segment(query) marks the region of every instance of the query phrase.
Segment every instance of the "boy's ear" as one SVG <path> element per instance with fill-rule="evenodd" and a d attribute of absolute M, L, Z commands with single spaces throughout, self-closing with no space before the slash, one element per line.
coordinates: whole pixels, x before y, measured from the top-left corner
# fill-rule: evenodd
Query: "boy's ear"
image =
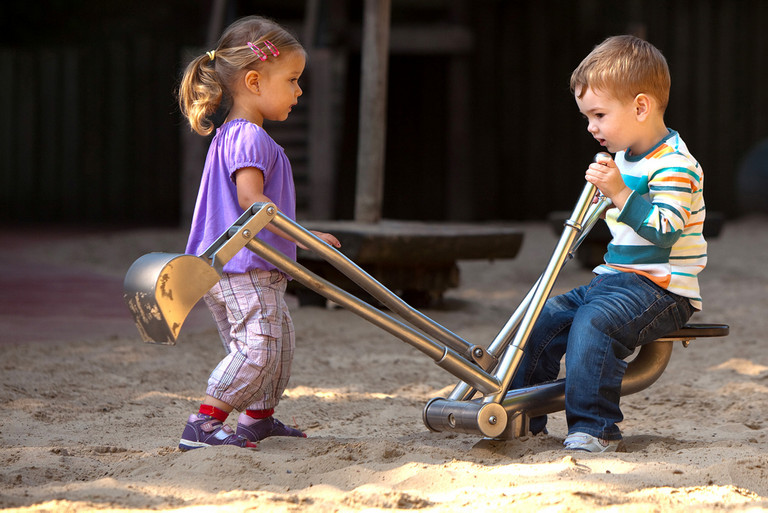
<path fill-rule="evenodd" d="M 259 72 L 254 70 L 249 70 L 244 76 L 244 83 L 246 88 L 250 91 L 256 94 L 260 94 L 259 86 L 259 82 L 260 76 Z"/>
<path fill-rule="evenodd" d="M 650 114 L 651 110 L 653 106 L 653 99 L 649 96 L 644 93 L 640 93 L 635 97 L 634 104 L 636 116 L 639 121 L 644 121 Z"/>

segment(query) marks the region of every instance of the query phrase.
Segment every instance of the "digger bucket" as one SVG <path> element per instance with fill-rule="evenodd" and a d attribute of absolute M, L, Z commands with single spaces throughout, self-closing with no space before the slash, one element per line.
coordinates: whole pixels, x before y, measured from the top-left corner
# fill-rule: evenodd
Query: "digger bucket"
<path fill-rule="evenodd" d="M 155 252 L 147 254 L 136 260 L 128 270 L 124 283 L 124 298 L 133 316 L 142 338 L 146 342 L 174 345 L 184 320 L 195 305 L 211 287 L 219 281 L 221 275 L 205 259 L 198 256 Z"/>

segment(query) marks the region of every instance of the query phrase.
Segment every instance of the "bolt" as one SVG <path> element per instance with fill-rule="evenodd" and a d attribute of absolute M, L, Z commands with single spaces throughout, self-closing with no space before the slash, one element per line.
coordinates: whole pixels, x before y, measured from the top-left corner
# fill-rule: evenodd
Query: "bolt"
<path fill-rule="evenodd" d="M 490 425 L 494 425 L 496 424 L 498 420 L 496 416 L 490 416 L 488 419 L 488 421 Z"/>
<path fill-rule="evenodd" d="M 473 353 L 476 358 L 482 358 L 484 353 L 482 348 L 475 348 L 473 352 Z"/>
<path fill-rule="evenodd" d="M 271 216 L 273 216 L 275 213 L 275 207 L 271 206 L 270 205 L 267 209 L 267 214 Z"/>
<path fill-rule="evenodd" d="M 252 236 L 252 234 L 250 230 L 247 229 L 242 232 L 242 236 L 247 239 L 250 239 Z"/>

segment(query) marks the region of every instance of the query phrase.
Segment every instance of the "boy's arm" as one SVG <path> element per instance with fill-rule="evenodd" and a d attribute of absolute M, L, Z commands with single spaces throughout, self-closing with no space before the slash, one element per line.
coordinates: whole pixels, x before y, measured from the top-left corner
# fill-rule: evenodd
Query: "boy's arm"
<path fill-rule="evenodd" d="M 627 224 L 640 236 L 659 247 L 672 247 L 681 236 L 691 214 L 691 206 L 693 202 L 693 194 L 698 190 L 700 182 L 699 175 L 689 162 L 672 161 L 653 173 L 648 182 L 650 201 L 642 195 L 634 191 L 629 195 L 616 221 Z"/>

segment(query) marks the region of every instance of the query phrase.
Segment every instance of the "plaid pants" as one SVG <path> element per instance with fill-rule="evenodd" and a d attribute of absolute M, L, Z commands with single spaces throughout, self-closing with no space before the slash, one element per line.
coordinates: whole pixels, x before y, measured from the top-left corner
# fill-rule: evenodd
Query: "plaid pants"
<path fill-rule="evenodd" d="M 203 297 L 216 323 L 227 355 L 215 368 L 209 378 L 206 393 L 230 405 L 239 412 L 248 409 L 260 410 L 274 408 L 278 403 L 288 383 L 295 344 L 294 328 L 284 297 L 288 279 L 278 271 L 255 270 L 244 274 L 227 274 Z"/>

